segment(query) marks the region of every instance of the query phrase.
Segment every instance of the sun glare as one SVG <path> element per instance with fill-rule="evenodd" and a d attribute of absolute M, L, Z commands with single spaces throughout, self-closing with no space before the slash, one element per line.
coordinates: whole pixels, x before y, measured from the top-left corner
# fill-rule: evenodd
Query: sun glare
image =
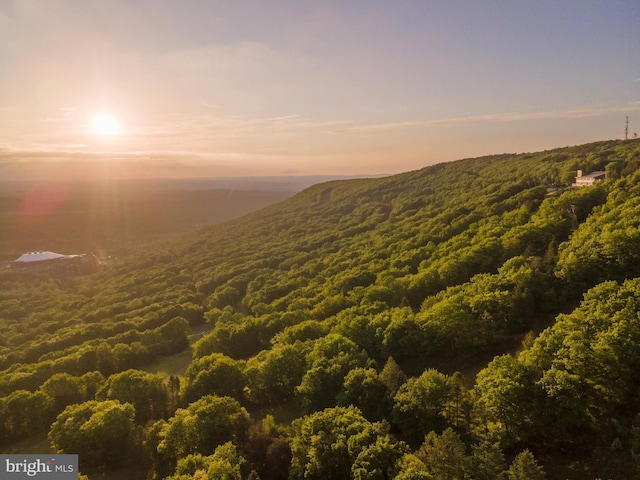
<path fill-rule="evenodd" d="M 106 136 L 112 136 L 121 133 L 120 125 L 116 117 L 110 114 L 106 113 L 102 113 L 93 117 L 91 121 L 91 131 L 97 135 Z"/>

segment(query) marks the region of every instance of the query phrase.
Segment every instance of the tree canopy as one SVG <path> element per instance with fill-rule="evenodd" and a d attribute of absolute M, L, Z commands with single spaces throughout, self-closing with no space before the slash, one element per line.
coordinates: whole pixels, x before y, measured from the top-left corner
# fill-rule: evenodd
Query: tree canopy
<path fill-rule="evenodd" d="M 55 450 L 84 452 L 89 469 L 108 464 L 125 445 L 148 462 L 151 476 L 183 478 L 222 475 L 252 479 L 319 478 L 540 478 L 544 471 L 551 478 L 618 478 L 620 470 L 636 474 L 640 443 L 638 402 L 640 263 L 640 140 L 602 142 L 535 153 L 496 155 L 447 163 L 388 177 L 326 182 L 309 188 L 284 201 L 240 218 L 152 243 L 93 272 L 77 276 L 20 275 L 0 270 L 0 442 L 7 450 L 35 434 L 48 435 Z M 591 188 L 569 188 L 577 170 L 607 170 L 609 178 Z M 182 367 L 159 374 L 157 367 L 176 360 Z M 437 466 L 444 457 L 452 459 L 450 472 Z"/>

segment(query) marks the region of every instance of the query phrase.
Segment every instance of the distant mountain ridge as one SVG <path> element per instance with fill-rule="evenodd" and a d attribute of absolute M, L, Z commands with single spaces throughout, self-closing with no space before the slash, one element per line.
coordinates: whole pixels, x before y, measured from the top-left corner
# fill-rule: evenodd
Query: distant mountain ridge
<path fill-rule="evenodd" d="M 5 233 L 0 239 L 0 259 L 12 259 L 29 250 L 54 249 L 70 253 L 87 252 L 99 252 L 103 255 L 119 255 L 140 244 L 231 219 L 280 201 L 315 183 L 341 177 L 315 176 L 296 177 L 284 176 L 280 177 L 245 177 L 178 179 L 105 179 L 89 181 L 55 180 L 14 182 L 0 181 L 0 227 Z"/>

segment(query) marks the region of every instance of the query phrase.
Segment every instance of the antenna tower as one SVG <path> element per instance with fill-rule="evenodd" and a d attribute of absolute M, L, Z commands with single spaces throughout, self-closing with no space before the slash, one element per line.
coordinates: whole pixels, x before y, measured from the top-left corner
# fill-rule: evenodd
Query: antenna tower
<path fill-rule="evenodd" d="M 625 131 L 625 140 L 629 139 L 628 138 L 628 134 L 629 118 L 630 117 L 626 116 Z"/>

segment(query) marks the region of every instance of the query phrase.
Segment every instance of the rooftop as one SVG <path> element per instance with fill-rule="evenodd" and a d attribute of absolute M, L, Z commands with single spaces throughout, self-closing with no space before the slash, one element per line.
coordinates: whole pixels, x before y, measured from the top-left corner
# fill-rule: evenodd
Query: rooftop
<path fill-rule="evenodd" d="M 605 171 L 595 171 L 585 175 L 580 174 L 578 177 L 583 178 L 590 178 L 588 177 L 594 178 L 598 178 L 604 176 L 606 176 L 607 172 Z"/>
<path fill-rule="evenodd" d="M 64 255 L 48 251 L 39 251 L 37 252 L 29 252 L 22 255 L 17 259 L 16 258 L 15 262 L 36 262 L 41 261 L 52 260 L 62 258 L 68 258 L 77 256 L 75 255 Z"/>

